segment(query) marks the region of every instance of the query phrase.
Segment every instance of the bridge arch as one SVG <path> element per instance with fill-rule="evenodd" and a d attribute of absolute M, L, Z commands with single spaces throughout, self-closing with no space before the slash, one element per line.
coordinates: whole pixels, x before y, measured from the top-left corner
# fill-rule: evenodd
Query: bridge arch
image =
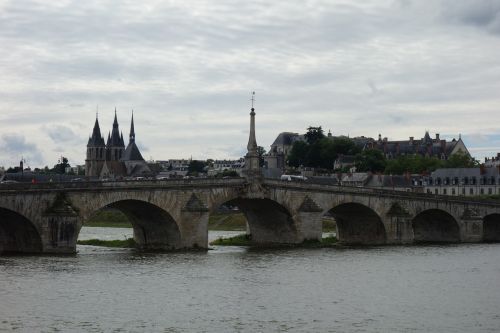
<path fill-rule="evenodd" d="M 459 225 L 454 217 L 446 211 L 439 209 L 429 209 L 421 212 L 414 217 L 412 221 L 412 225 L 415 242 L 460 242 L 460 229 Z"/>
<path fill-rule="evenodd" d="M 258 244 L 289 243 L 294 243 L 298 242 L 296 225 L 288 209 L 279 203 L 271 199 L 263 198 L 234 198 L 222 203 L 238 207 L 245 216 L 248 230 L 251 235 L 253 243 Z"/>
<path fill-rule="evenodd" d="M 41 238 L 39 232 L 33 223 L 23 215 L 12 210 L 0 207 L 0 253 L 37 253 L 42 252 L 43 247 Z"/>
<path fill-rule="evenodd" d="M 337 205 L 327 212 L 334 217 L 337 227 L 337 237 L 339 241 L 344 244 L 375 245 L 386 243 L 386 232 L 385 227 L 379 215 L 372 208 L 360 203 L 351 202 L 349 203 L 342 203 Z"/>
<path fill-rule="evenodd" d="M 500 242 L 500 214 L 496 213 L 494 214 L 490 214 L 484 217 L 483 222 L 483 240 L 487 242 Z"/>
<path fill-rule="evenodd" d="M 158 206 L 146 201 L 131 199 L 125 199 L 109 203 L 95 211 L 92 215 L 102 208 L 111 208 L 119 210 L 125 215 L 132 225 L 134 233 L 134 239 L 139 249 L 146 250 L 168 250 L 182 248 L 182 239 L 180 229 L 174 218 L 166 211 Z"/>

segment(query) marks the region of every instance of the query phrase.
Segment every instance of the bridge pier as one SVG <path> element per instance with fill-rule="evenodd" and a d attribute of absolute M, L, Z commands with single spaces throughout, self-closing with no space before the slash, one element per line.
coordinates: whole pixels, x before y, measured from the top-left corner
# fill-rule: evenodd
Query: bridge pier
<path fill-rule="evenodd" d="M 42 226 L 41 232 L 42 248 L 42 253 L 50 253 L 69 254 L 76 253 L 76 244 L 79 231 L 81 227 L 81 224 L 77 216 L 73 215 L 57 214 L 50 214 L 42 217 L 40 225 Z"/>
<path fill-rule="evenodd" d="M 388 216 L 383 219 L 384 225 L 386 226 L 387 240 L 387 244 L 410 244 L 414 242 L 414 237 L 412 225 L 412 221 L 411 217 L 407 216 Z"/>
<path fill-rule="evenodd" d="M 299 212 L 293 216 L 293 218 L 297 232 L 297 244 L 307 240 L 314 240 L 321 241 L 322 237 L 322 220 L 323 216 L 322 212 Z"/>
<path fill-rule="evenodd" d="M 208 228 L 209 214 L 208 210 L 206 211 L 194 212 L 190 212 L 182 211 L 179 223 L 180 228 L 180 232 L 182 236 L 182 248 L 194 248 L 207 249 L 209 245 L 208 242 Z"/>
<path fill-rule="evenodd" d="M 460 229 L 461 233 L 460 237 L 462 242 L 479 242 L 483 241 L 483 218 L 476 210 L 472 209 L 466 209 L 462 215 L 458 221 L 457 221 L 461 227 Z"/>
<path fill-rule="evenodd" d="M 386 228 L 387 244 L 409 244 L 414 242 L 414 235 L 412 223 L 412 217 L 407 208 L 402 204 L 398 202 L 394 202 L 391 207 L 385 216 L 381 216 L 382 219 Z"/>
<path fill-rule="evenodd" d="M 41 220 L 39 224 L 41 226 L 40 230 L 42 242 L 42 253 L 65 253 L 67 254 L 76 253 L 76 245 L 78 234 L 82 225 L 78 212 L 72 205 L 64 192 L 58 192 L 51 206 L 46 209 L 41 216 Z"/>

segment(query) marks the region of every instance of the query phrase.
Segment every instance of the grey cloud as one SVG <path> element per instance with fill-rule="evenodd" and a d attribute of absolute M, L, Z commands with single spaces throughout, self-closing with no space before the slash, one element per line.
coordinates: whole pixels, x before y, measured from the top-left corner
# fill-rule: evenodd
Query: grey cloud
<path fill-rule="evenodd" d="M 442 15 L 450 20 L 480 27 L 485 28 L 492 32 L 500 32 L 495 30 L 500 26 L 500 2 L 493 0 L 466 0 L 458 1 L 446 0 L 443 2 Z"/>
<path fill-rule="evenodd" d="M 36 144 L 27 142 L 25 137 L 23 135 L 15 134 L 3 134 L 1 137 L 2 141 L 0 145 L 2 153 L 2 160 L 9 161 L 13 165 L 17 165 L 17 161 L 23 157 L 27 161 L 28 165 L 37 165 L 41 164 L 43 160 L 39 149 Z"/>
<path fill-rule="evenodd" d="M 54 125 L 50 126 L 45 126 L 43 127 L 44 131 L 46 131 L 51 139 L 52 139 L 54 143 L 58 144 L 74 142 L 76 141 L 80 141 L 80 139 L 76 133 L 69 127 L 62 125 Z"/>

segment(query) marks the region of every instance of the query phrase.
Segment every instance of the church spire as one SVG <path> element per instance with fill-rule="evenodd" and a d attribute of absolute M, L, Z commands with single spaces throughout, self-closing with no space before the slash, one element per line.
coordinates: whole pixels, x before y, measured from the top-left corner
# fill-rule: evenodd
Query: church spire
<path fill-rule="evenodd" d="M 118 127 L 117 116 L 117 111 L 115 106 L 115 113 L 113 125 L 113 128 Z"/>
<path fill-rule="evenodd" d="M 96 113 L 96 118 L 93 130 L 92 135 L 89 139 L 87 147 L 88 146 L 100 146 L 104 145 L 104 140 L 101 134 L 100 128 L 97 115 Z"/>
<path fill-rule="evenodd" d="M 134 124 L 133 111 L 132 109 L 131 125 L 129 137 L 129 143 L 131 143 L 135 142 L 135 135 Z"/>

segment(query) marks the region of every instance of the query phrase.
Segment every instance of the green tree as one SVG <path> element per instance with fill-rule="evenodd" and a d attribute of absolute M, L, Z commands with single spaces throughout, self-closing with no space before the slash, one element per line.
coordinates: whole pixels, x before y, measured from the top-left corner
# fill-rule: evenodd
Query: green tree
<path fill-rule="evenodd" d="M 264 156 L 266 153 L 265 147 L 259 146 L 258 145 L 257 150 L 259 157 L 259 163 L 260 167 L 263 167 L 265 163 Z"/>
<path fill-rule="evenodd" d="M 385 157 L 381 151 L 376 149 L 367 149 L 356 155 L 355 160 L 355 164 L 357 171 L 365 172 L 369 171 L 374 172 L 381 172 L 385 170 L 386 165 L 386 161 Z"/>
<path fill-rule="evenodd" d="M 51 171 L 57 174 L 64 174 L 67 167 L 70 167 L 70 165 L 67 158 L 62 156 L 60 160 L 59 159 L 58 164 L 54 165 L 53 169 Z"/>
<path fill-rule="evenodd" d="M 458 152 L 448 157 L 448 159 L 445 163 L 445 167 L 450 168 L 469 168 L 478 167 L 480 163 L 475 159 L 468 154 L 465 153 L 461 151 L 458 151 Z"/>
<path fill-rule="evenodd" d="M 387 174 L 403 174 L 407 172 L 417 174 L 429 173 L 443 166 L 443 161 L 435 157 L 426 157 L 416 154 L 413 155 L 404 155 L 392 160 L 388 160 L 385 171 L 383 171 Z"/>
<path fill-rule="evenodd" d="M 204 161 L 196 160 L 191 160 L 188 166 L 188 174 L 192 175 L 204 172 L 204 167 L 205 169 L 206 164 Z"/>
<path fill-rule="evenodd" d="M 305 135 L 304 136 L 308 144 L 313 144 L 317 141 L 325 137 L 323 130 L 321 126 L 317 127 L 315 127 L 311 126 L 307 128 L 307 131 Z"/>
<path fill-rule="evenodd" d="M 309 144 L 305 142 L 301 141 L 296 141 L 293 145 L 291 150 L 288 156 L 288 165 L 294 167 L 298 167 L 302 165 L 306 165 L 307 160 L 307 156 L 309 149 Z"/>

